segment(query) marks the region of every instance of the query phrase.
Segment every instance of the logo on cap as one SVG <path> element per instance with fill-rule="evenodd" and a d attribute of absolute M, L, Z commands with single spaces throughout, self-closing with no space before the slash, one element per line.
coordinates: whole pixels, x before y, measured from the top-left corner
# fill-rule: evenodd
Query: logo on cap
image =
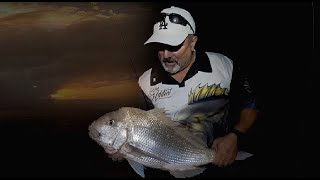
<path fill-rule="evenodd" d="M 165 20 L 166 16 L 165 15 L 160 23 L 159 28 L 159 30 L 163 29 L 167 29 L 168 23 L 167 24 Z"/>

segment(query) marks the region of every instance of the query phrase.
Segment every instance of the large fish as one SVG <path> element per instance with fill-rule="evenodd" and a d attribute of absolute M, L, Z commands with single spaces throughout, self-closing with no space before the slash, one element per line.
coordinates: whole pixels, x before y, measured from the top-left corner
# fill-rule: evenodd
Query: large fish
<path fill-rule="evenodd" d="M 203 172 L 206 168 L 198 167 L 212 162 L 215 156 L 214 151 L 206 146 L 207 145 L 196 136 L 191 133 L 184 128 L 178 127 L 178 123 L 171 120 L 162 109 L 155 109 L 147 111 L 131 107 L 123 107 L 118 110 L 107 113 L 92 123 L 89 127 L 89 136 L 105 149 L 104 150 L 109 154 L 119 153 L 128 161 L 131 166 L 140 176 L 145 177 L 144 172 L 144 166 L 169 171 L 175 177 L 183 178 L 184 177 L 191 177 L 199 174 Z M 238 159 L 247 158 L 243 156 L 250 156 L 250 154 L 238 154 Z"/>

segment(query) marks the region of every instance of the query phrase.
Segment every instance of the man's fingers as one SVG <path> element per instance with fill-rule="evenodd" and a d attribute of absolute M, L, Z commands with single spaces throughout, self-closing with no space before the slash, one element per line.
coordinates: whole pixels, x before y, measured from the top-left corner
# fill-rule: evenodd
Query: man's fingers
<path fill-rule="evenodd" d="M 224 159 L 223 164 L 225 167 L 230 165 L 233 164 L 234 160 L 235 159 L 231 156 L 227 157 L 229 158 Z"/>
<path fill-rule="evenodd" d="M 218 156 L 218 158 L 215 158 L 213 162 L 214 164 L 220 167 L 221 165 L 221 160 Z"/>
<path fill-rule="evenodd" d="M 213 164 L 218 165 L 220 161 L 219 159 L 215 158 L 213 162 Z"/>
<path fill-rule="evenodd" d="M 108 157 L 112 159 L 114 161 L 119 161 L 119 162 L 123 161 L 124 157 L 121 155 L 123 154 L 117 153 L 113 154 L 108 154 Z"/>
<path fill-rule="evenodd" d="M 111 156 L 111 158 L 113 161 L 117 161 L 116 157 L 115 156 Z"/>
<path fill-rule="evenodd" d="M 212 149 L 216 149 L 217 145 L 217 141 L 214 141 L 211 147 Z"/>
<path fill-rule="evenodd" d="M 222 151 L 218 151 L 216 154 L 215 158 L 214 159 L 213 163 L 219 167 L 222 167 L 230 165 L 232 162 L 232 158 L 231 156 L 227 154 Z"/>
<path fill-rule="evenodd" d="M 217 139 L 213 141 L 213 143 L 211 147 L 213 149 L 217 149 L 218 147 L 218 143 L 219 145 L 220 140 L 218 137 Z"/>
<path fill-rule="evenodd" d="M 216 151 L 216 153 L 213 163 L 218 166 L 221 167 L 223 162 L 224 155 L 223 152 L 219 151 Z"/>
<path fill-rule="evenodd" d="M 218 164 L 219 167 L 223 167 L 224 166 L 224 162 L 225 161 L 221 160 L 220 161 Z"/>
<path fill-rule="evenodd" d="M 213 163 L 216 165 L 218 165 L 220 161 L 220 156 L 218 152 L 216 152 L 216 154 L 214 158 Z"/>
<path fill-rule="evenodd" d="M 225 160 L 223 163 L 224 168 L 225 167 L 229 165 L 230 165 L 230 161 L 229 160 Z"/>
<path fill-rule="evenodd" d="M 118 156 L 118 161 L 121 162 L 125 159 L 123 158 L 125 157 L 121 156 L 119 158 Z"/>
<path fill-rule="evenodd" d="M 227 160 L 225 159 L 220 159 L 217 163 L 216 165 L 220 167 L 224 167 L 228 165 L 229 164 Z"/>

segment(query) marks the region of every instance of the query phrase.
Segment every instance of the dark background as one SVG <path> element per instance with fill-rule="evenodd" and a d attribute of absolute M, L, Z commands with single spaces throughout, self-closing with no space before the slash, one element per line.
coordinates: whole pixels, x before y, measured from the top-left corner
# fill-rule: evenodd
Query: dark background
<path fill-rule="evenodd" d="M 152 18 L 162 9 L 173 5 L 185 8 L 192 14 L 196 22 L 196 30 L 198 37 L 197 49 L 221 53 L 242 63 L 243 69 L 247 71 L 257 94 L 260 110 L 258 120 L 249 133 L 249 137 L 245 143 L 247 149 L 256 155 L 242 163 L 225 176 L 242 177 L 311 177 L 316 175 L 312 164 L 307 163 L 304 158 L 308 148 L 303 136 L 312 119 L 311 114 L 310 102 L 313 85 L 314 69 L 312 65 L 311 51 L 313 47 L 313 10 L 311 2 L 273 3 L 206 3 L 202 2 L 170 3 L 140 3 L 151 10 L 144 14 L 149 16 L 145 19 L 137 19 L 136 31 L 129 33 L 132 27 L 122 23 L 123 54 L 128 54 L 126 67 L 131 70 L 131 80 L 135 80 L 143 71 L 148 69 L 155 57 L 143 43 L 151 35 L 153 24 Z M 0 177 L 139 177 L 126 162 L 116 163 L 107 158 L 102 149 L 88 137 L 87 128 L 90 123 L 105 113 L 123 106 L 144 107 L 144 101 L 135 88 L 126 90 L 136 92 L 132 97 L 120 102 L 121 94 L 114 100 L 77 100 L 65 102 L 55 101 L 49 105 L 45 102 L 30 104 L 17 100 L 24 93 L 7 90 L 6 96 L 12 100 L 1 101 L 0 139 L 1 145 L 0 156 L 1 162 Z M 115 64 L 112 68 L 121 71 L 124 65 Z M 2 85 L 9 85 L 10 78 L 3 79 Z M 319 3 L 316 3 L 316 12 L 319 16 Z M 117 83 L 117 75 L 113 81 Z M 0 61 L 10 61 L 8 58 Z M 127 2 L 127 6 L 133 5 Z M 140 38 L 138 42 L 133 40 Z M 108 60 L 116 62 L 116 59 Z"/>

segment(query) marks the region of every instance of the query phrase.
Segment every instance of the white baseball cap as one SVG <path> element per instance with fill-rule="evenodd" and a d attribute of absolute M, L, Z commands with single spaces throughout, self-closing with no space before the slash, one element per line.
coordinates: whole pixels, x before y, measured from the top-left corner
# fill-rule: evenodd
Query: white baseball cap
<path fill-rule="evenodd" d="M 172 6 L 169 8 L 164 9 L 160 12 L 168 15 L 164 16 L 163 20 L 154 24 L 153 33 L 151 37 L 143 44 L 153 43 L 151 42 L 161 43 L 173 46 L 176 46 L 181 44 L 189 34 L 195 34 L 196 29 L 194 20 L 190 13 L 184 9 L 177 7 Z"/>

